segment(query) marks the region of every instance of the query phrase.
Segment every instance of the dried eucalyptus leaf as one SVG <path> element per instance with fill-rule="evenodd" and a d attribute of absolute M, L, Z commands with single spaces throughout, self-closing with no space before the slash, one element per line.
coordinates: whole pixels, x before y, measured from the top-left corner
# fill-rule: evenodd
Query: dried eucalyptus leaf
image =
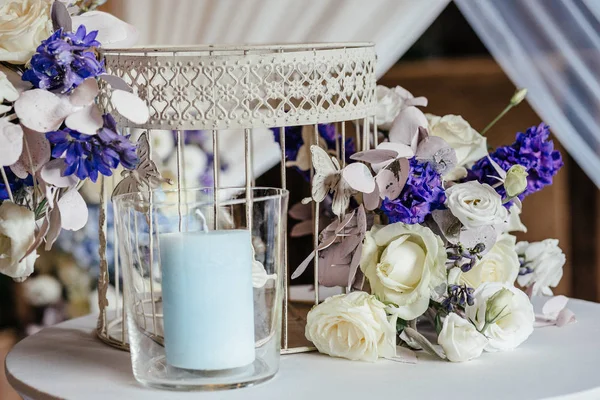
<path fill-rule="evenodd" d="M 56 0 L 52 5 L 51 12 L 51 16 L 53 28 L 55 31 L 61 28 L 66 32 L 72 32 L 72 21 L 69 12 L 64 4 L 60 1 Z"/>
<path fill-rule="evenodd" d="M 407 334 L 405 335 L 414 341 L 423 348 L 423 350 L 430 354 L 438 357 L 442 359 L 446 359 L 446 356 L 443 351 L 434 345 L 422 335 L 414 329 L 410 328 L 411 327 L 406 327 L 403 332 Z"/>

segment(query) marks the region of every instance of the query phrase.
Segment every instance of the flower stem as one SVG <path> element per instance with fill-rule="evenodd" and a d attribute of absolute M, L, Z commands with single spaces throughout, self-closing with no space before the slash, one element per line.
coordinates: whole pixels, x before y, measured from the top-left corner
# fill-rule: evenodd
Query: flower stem
<path fill-rule="evenodd" d="M 508 104 L 502 112 L 501 112 L 481 131 L 481 135 L 485 135 L 488 130 L 492 127 L 511 110 L 514 106 L 513 104 Z"/>
<path fill-rule="evenodd" d="M 28 143 L 26 139 L 24 139 L 24 143 L 26 152 L 28 157 L 28 160 L 30 164 L 31 171 L 33 182 L 33 199 L 34 209 L 37 205 L 37 188 L 38 188 L 36 176 L 33 161 Z"/>
<path fill-rule="evenodd" d="M 14 204 L 14 198 L 9 183 L 4 167 L 0 167 L 0 172 L 6 188 L 10 201 L 12 201 Z"/>

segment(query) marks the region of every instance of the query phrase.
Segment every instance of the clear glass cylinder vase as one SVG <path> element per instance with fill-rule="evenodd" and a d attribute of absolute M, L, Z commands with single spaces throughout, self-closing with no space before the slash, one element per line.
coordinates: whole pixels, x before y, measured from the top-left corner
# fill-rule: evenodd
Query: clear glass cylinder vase
<path fill-rule="evenodd" d="M 224 189 L 203 188 L 166 191 L 139 192 L 116 196 L 113 201 L 121 249 L 120 255 L 124 273 L 124 291 L 133 373 L 138 382 L 154 387 L 184 390 L 207 389 L 211 390 L 246 386 L 269 379 L 278 371 L 281 336 L 281 312 L 283 297 L 284 238 L 286 233 L 287 191 L 273 188 L 230 188 Z"/>

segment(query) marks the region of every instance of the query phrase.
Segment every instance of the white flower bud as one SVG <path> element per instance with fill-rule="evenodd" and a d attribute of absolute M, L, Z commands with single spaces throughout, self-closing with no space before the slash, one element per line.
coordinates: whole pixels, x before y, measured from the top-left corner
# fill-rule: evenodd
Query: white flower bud
<path fill-rule="evenodd" d="M 526 168 L 523 166 L 518 164 L 514 164 L 508 171 L 505 179 L 504 186 L 509 197 L 514 197 L 524 192 L 527 187 L 527 178 L 528 174 Z"/>
<path fill-rule="evenodd" d="M 515 106 L 521 103 L 525 98 L 527 94 L 527 89 L 525 88 L 521 88 L 516 91 L 512 97 L 510 101 L 511 106 Z"/>

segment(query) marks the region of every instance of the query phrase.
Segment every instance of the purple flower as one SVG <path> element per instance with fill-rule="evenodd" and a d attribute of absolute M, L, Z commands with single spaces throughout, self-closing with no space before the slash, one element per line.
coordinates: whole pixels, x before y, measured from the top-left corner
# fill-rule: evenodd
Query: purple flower
<path fill-rule="evenodd" d="M 57 131 L 49 132 L 45 135 L 52 145 L 52 157 L 57 158 L 63 157 L 67 166 L 64 176 L 75 174 L 80 179 L 85 179 L 89 177 L 91 181 L 96 182 L 99 173 L 106 176 L 112 176 L 112 170 L 117 168 L 120 164 L 127 169 L 133 169 L 137 162 L 136 146 L 129 140 L 129 136 L 124 136 L 117 133 L 115 119 L 109 114 L 103 115 L 104 125 L 96 135 L 87 135 L 65 127 Z"/>
<path fill-rule="evenodd" d="M 99 42 L 95 40 L 98 31 L 93 31 L 87 34 L 85 26 L 81 25 L 75 33 L 63 32 L 62 28 L 56 31 L 47 39 L 43 41 L 37 49 L 31 60 L 29 68 L 23 73 L 22 80 L 31 82 L 35 87 L 58 93 L 68 93 L 88 78 L 97 76 L 105 72 L 103 63 L 97 60 L 94 48 L 100 46 Z"/>
<path fill-rule="evenodd" d="M 33 186 L 33 180 L 31 175 L 29 175 L 24 179 L 19 178 L 12 172 L 10 168 L 5 168 L 7 179 L 12 193 L 15 194 L 17 191 L 26 186 Z M 0 200 L 5 200 L 9 199 L 8 191 L 5 184 L 3 179 L 0 179 Z"/>
<path fill-rule="evenodd" d="M 527 181 L 527 186 L 524 192 L 517 197 L 522 200 L 527 196 L 540 190 L 544 187 L 552 184 L 553 177 L 563 165 L 560 152 L 554 149 L 553 141 L 549 139 L 549 127 L 543 123 L 539 125 L 531 127 L 524 133 L 517 133 L 515 142 L 509 146 L 502 146 L 489 155 L 503 170 L 508 171 L 514 164 L 519 164 L 526 168 L 528 174 Z M 467 180 L 477 180 L 482 183 L 487 183 L 494 186 L 498 181 L 488 176 L 497 176 L 496 172 L 486 156 L 475 163 L 468 173 Z M 506 194 L 504 186 L 500 185 L 495 189 L 504 198 Z"/>
<path fill-rule="evenodd" d="M 443 209 L 446 198 L 440 175 L 436 172 L 435 168 L 428 162 L 420 162 L 415 158 L 410 159 L 410 170 L 407 182 L 400 195 L 397 199 L 393 200 L 385 199 L 381 205 L 381 209 L 388 218 L 390 223 L 400 222 L 411 224 L 422 223 L 429 214 L 434 210 L 439 209 Z"/>
<path fill-rule="evenodd" d="M 464 309 L 467 305 L 472 306 L 474 303 L 473 292 L 474 294 L 474 289 L 466 286 L 467 285 L 449 285 L 448 292 L 448 297 L 441 303 L 443 307 L 448 313 L 453 312 L 457 309 Z"/>

